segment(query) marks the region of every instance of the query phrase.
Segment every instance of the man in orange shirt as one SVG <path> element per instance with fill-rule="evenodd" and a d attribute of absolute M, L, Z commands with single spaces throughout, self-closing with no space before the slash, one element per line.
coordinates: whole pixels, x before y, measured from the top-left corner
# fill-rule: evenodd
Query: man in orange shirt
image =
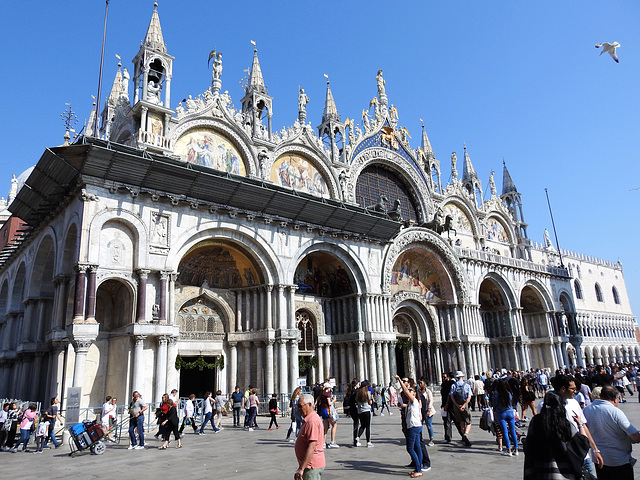
<path fill-rule="evenodd" d="M 324 444 L 324 430 L 322 421 L 314 409 L 314 399 L 312 395 L 308 394 L 304 394 L 298 398 L 298 408 L 303 417 L 303 422 L 295 444 L 295 453 L 298 463 L 298 468 L 294 475 L 294 480 L 320 480 L 325 467 Z"/>

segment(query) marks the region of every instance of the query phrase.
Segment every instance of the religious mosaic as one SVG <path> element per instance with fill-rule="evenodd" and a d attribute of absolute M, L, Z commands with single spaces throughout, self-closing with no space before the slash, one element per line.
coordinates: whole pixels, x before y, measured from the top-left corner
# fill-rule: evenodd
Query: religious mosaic
<path fill-rule="evenodd" d="M 481 285 L 479 296 L 480 307 L 485 310 L 503 307 L 505 306 L 505 300 L 500 290 L 495 283 L 489 280 L 485 280 Z"/>
<path fill-rule="evenodd" d="M 502 243 L 509 243 L 509 238 L 503 225 L 499 221 L 494 218 L 489 218 L 488 222 L 487 235 L 487 239 Z"/>
<path fill-rule="evenodd" d="M 306 257 L 297 267 L 294 277 L 294 282 L 298 287 L 299 293 L 312 294 L 331 297 L 355 292 L 354 291 L 352 281 L 345 267 L 341 262 L 331 255 L 326 253 L 313 253 Z"/>
<path fill-rule="evenodd" d="M 449 215 L 452 219 L 452 225 L 457 233 L 473 233 L 472 227 L 470 222 L 466 214 L 457 206 L 455 204 L 449 203 L 443 207 L 443 211 L 445 216 Z"/>
<path fill-rule="evenodd" d="M 223 136 L 211 130 L 205 129 L 195 129 L 178 139 L 175 146 L 174 151 L 182 160 L 186 162 L 211 168 L 242 176 L 246 176 L 246 168 L 237 149 Z"/>
<path fill-rule="evenodd" d="M 219 311 L 215 303 L 208 299 L 201 296 L 196 299 L 192 299 L 180 307 L 177 317 L 181 335 L 183 336 L 197 332 L 213 334 L 224 334 L 224 324 Z"/>
<path fill-rule="evenodd" d="M 440 279 L 426 256 L 424 251 L 415 249 L 403 252 L 397 259 L 391 272 L 390 285 L 390 290 L 392 294 L 402 291 L 418 293 L 426 299 L 435 301 L 443 299 L 440 287 Z"/>
<path fill-rule="evenodd" d="M 325 197 L 328 197 L 328 188 L 325 180 L 313 164 L 304 158 L 296 155 L 287 154 L 278 158 L 272 166 L 270 178 L 273 182 L 281 186 L 290 188 L 308 193 Z"/>
<path fill-rule="evenodd" d="M 260 277 L 249 259 L 240 251 L 227 245 L 211 244 L 213 245 L 201 246 L 192 252 L 186 255 L 180 263 L 178 282 L 183 285 L 204 286 L 215 288 L 231 288 L 256 285 L 261 283 Z"/>

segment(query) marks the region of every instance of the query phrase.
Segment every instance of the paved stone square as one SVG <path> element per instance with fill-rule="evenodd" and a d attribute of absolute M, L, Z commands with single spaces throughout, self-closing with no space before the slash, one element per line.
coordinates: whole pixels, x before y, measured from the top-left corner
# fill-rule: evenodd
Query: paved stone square
<path fill-rule="evenodd" d="M 228 426 L 215 435 L 209 426 L 205 436 L 197 436 L 187 427 L 182 449 L 173 448 L 174 441 L 166 451 L 156 450 L 161 443 L 153 438 L 153 432 L 146 436 L 146 450 L 127 451 L 128 438 L 123 438 L 120 445 L 108 444 L 106 452 L 100 456 L 85 453 L 70 459 L 68 445 L 36 455 L 32 453 L 0 453 L 1 478 L 30 478 L 43 477 L 49 479 L 98 479 L 201 478 L 285 480 L 292 479 L 296 464 L 292 443 L 284 442 L 289 423 L 287 418 L 280 419 L 281 429 L 267 431 L 268 418 L 262 417 L 257 420 L 262 429 L 250 432 Z M 322 480 L 342 479 L 399 478 L 407 477 L 409 469 L 404 467 L 409 461 L 400 427 L 400 416 L 396 408 L 393 416 L 375 416 L 372 429 L 372 440 L 375 448 L 351 447 L 351 419 L 341 416 L 337 432 L 337 441 L 342 448 L 326 450 L 327 467 Z M 442 444 L 443 430 L 439 415 L 434 420 L 436 446 L 428 447 L 433 467 L 424 477 L 441 478 L 455 466 L 455 478 L 475 478 L 480 473 L 483 480 L 521 478 L 524 458 L 522 453 L 517 457 L 504 457 L 499 455 L 492 435 L 477 428 L 479 413 L 473 415 L 473 427 L 470 437 L 473 443 L 473 448 L 465 448 L 456 443 L 449 445 Z M 635 426 L 640 427 L 640 405 L 635 398 L 620 406 Z M 231 417 L 224 417 L 223 426 L 231 424 Z M 636 474 L 640 479 L 640 468 L 636 467 Z M 35 447 L 30 443 L 31 452 Z"/>

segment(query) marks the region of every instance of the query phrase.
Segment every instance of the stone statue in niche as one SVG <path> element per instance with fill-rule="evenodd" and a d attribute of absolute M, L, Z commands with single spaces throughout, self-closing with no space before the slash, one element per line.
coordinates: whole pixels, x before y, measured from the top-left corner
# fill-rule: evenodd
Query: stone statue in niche
<path fill-rule="evenodd" d="M 162 88 L 162 84 L 157 84 L 150 79 L 147 86 L 147 101 L 154 104 L 162 105 L 162 101 L 160 99 L 160 93 Z"/>
<path fill-rule="evenodd" d="M 152 213 L 151 243 L 159 244 L 164 246 L 168 245 L 168 219 L 166 216 L 156 213 Z"/>

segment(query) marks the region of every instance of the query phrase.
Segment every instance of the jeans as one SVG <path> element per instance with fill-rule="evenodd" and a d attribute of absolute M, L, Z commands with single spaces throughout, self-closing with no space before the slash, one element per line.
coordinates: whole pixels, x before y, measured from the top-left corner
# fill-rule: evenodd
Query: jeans
<path fill-rule="evenodd" d="M 46 447 L 50 439 L 56 448 L 60 445 L 57 441 L 55 434 L 55 425 L 56 421 L 57 420 L 53 419 L 50 424 L 48 434 L 45 438 L 43 447 Z"/>
<path fill-rule="evenodd" d="M 588 456 L 584 459 L 583 468 L 583 469 L 587 471 L 593 475 L 595 477 L 597 477 L 597 473 L 595 465 L 589 456 Z"/>
<path fill-rule="evenodd" d="M 20 438 L 18 442 L 14 444 L 14 448 L 17 448 L 22 442 L 23 444 L 23 451 L 26 451 L 28 443 L 30 439 L 30 429 L 20 429 L 20 434 L 21 432 Z"/>
<path fill-rule="evenodd" d="M 507 449 L 511 449 L 512 447 L 517 450 L 518 448 L 518 441 L 516 433 L 515 424 L 515 415 L 513 409 L 509 409 L 501 412 L 494 410 L 496 417 L 499 421 L 503 432 L 504 439 Z M 510 436 L 514 442 L 513 446 L 510 441 Z"/>
<path fill-rule="evenodd" d="M 132 447 L 138 445 L 135 431 L 137 428 L 137 434 L 139 438 L 139 445 L 144 447 L 144 415 L 139 413 L 138 417 L 130 417 L 129 424 L 129 434 Z"/>
<path fill-rule="evenodd" d="M 233 421 L 234 427 L 240 425 L 240 415 L 241 407 L 233 407 Z"/>
<path fill-rule="evenodd" d="M 434 433 L 432 424 L 433 420 L 433 416 L 431 416 L 424 419 L 423 420 L 423 425 L 424 423 L 427 427 L 428 432 L 430 440 L 434 438 Z"/>
<path fill-rule="evenodd" d="M 448 413 L 446 417 L 442 417 L 444 429 L 444 439 L 446 442 L 450 442 L 452 438 L 452 424 L 451 415 L 449 414 Z"/>
<path fill-rule="evenodd" d="M 407 443 L 406 448 L 414 463 L 417 472 L 421 472 L 422 464 L 422 452 L 420 442 L 422 427 L 415 427 L 407 428 L 407 437 L 406 439 Z"/>
<path fill-rule="evenodd" d="M 202 424 L 199 432 L 201 433 L 203 432 L 205 427 L 208 422 L 211 422 L 211 425 L 215 433 L 216 432 L 220 429 L 216 428 L 213 418 L 212 412 L 207 412 L 209 413 L 206 413 Z"/>
<path fill-rule="evenodd" d="M 257 407 L 250 407 L 249 412 L 248 424 L 248 428 L 252 428 L 257 427 L 256 419 L 257 415 Z"/>

